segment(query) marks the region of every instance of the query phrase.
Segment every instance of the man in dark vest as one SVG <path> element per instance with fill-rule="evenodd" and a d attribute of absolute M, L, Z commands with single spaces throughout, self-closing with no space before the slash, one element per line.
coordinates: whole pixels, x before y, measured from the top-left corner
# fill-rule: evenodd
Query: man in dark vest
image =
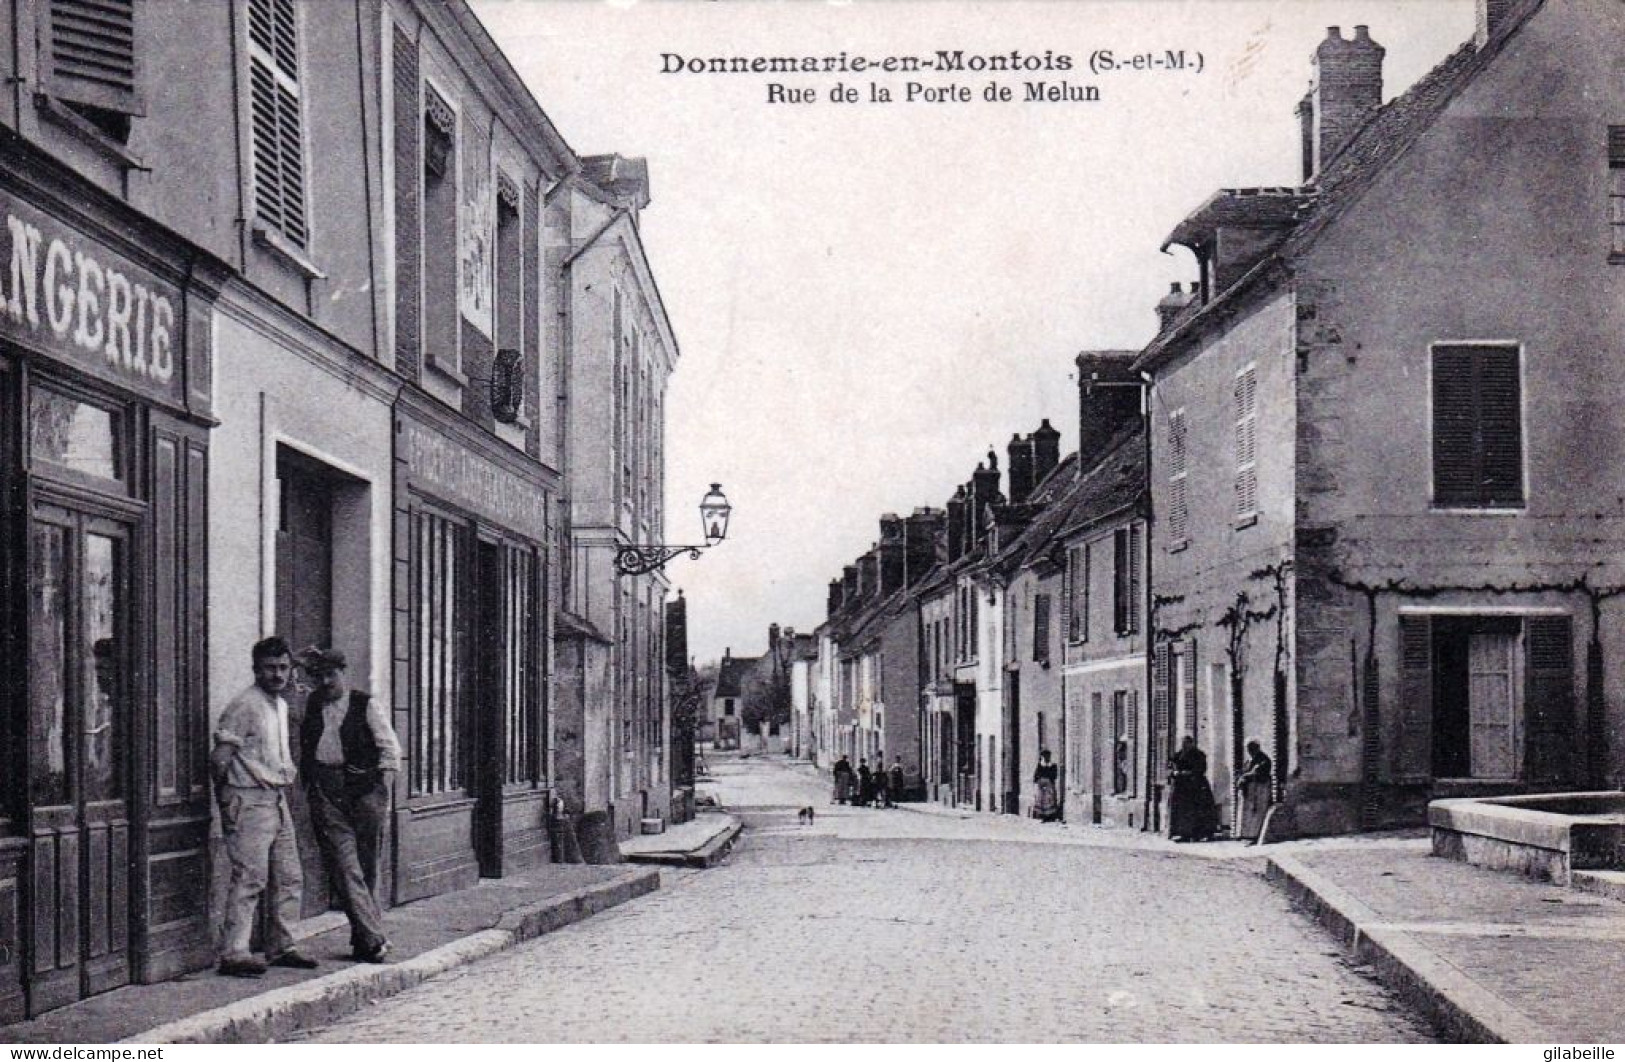
<path fill-rule="evenodd" d="M 378 853 L 390 804 L 390 778 L 400 763 L 400 746 L 385 709 L 364 692 L 348 690 L 346 680 L 347 657 L 340 651 L 313 649 L 301 654 L 301 663 L 316 687 L 309 696 L 300 729 L 301 771 L 307 790 L 313 827 L 331 883 L 350 922 L 353 958 L 367 962 L 382 962 L 390 947 L 384 933 L 382 912 L 374 894 L 378 875 Z"/>

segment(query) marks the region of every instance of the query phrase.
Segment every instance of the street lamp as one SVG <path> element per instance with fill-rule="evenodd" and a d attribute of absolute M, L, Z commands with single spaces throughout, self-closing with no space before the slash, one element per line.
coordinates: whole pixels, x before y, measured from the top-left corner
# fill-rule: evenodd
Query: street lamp
<path fill-rule="evenodd" d="M 701 557 L 701 551 L 717 545 L 725 539 L 732 508 L 718 483 L 713 483 L 699 505 L 705 542 L 699 545 L 673 544 L 622 545 L 618 547 L 615 559 L 617 573 L 625 575 L 640 575 L 663 568 L 668 561 L 684 553 L 695 559 Z"/>

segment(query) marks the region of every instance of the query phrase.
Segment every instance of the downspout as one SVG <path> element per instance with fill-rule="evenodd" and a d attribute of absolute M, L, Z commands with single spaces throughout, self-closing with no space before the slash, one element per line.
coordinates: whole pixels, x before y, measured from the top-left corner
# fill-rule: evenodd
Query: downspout
<path fill-rule="evenodd" d="M 1155 672 L 1156 625 L 1153 570 L 1154 548 L 1153 544 L 1154 512 L 1152 497 L 1152 375 L 1141 370 L 1141 404 L 1144 475 L 1141 500 L 1145 531 L 1143 536 L 1145 553 L 1144 558 L 1143 612 L 1145 619 L 1145 692 L 1137 711 L 1144 710 L 1146 726 L 1142 728 L 1146 743 L 1146 770 L 1141 830 L 1152 831 L 1158 797 L 1155 788 L 1157 773 L 1156 736 L 1152 728 Z"/>

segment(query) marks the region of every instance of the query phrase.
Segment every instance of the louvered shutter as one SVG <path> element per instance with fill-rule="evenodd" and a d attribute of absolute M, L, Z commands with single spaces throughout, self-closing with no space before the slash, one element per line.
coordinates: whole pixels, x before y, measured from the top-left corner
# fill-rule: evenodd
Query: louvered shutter
<path fill-rule="evenodd" d="M 255 216 L 297 246 L 304 247 L 309 234 L 306 207 L 297 17 L 293 0 L 250 0 L 248 27 L 250 47 L 250 103 L 253 150 L 254 204 Z"/>
<path fill-rule="evenodd" d="M 1526 781 L 1544 784 L 1565 785 L 1573 779 L 1574 699 L 1574 661 L 1571 618 L 1567 616 L 1529 618 L 1525 624 Z"/>
<path fill-rule="evenodd" d="M 1521 386 L 1519 376 L 1519 354 L 1515 348 L 1455 345 L 1436 347 L 1433 353 L 1433 430 L 1434 504 L 1444 507 L 1506 507 L 1522 505 Z"/>
<path fill-rule="evenodd" d="M 1128 617 L 1128 633 L 1137 633 L 1140 628 L 1141 601 L 1143 594 L 1142 552 L 1144 547 L 1142 527 L 1136 523 L 1129 528 L 1129 590 L 1127 607 Z"/>
<path fill-rule="evenodd" d="M 1129 574 L 1128 551 L 1128 537 L 1126 529 L 1117 529 L 1113 534 L 1113 632 L 1120 635 L 1126 632 L 1128 623 L 1127 602 L 1129 596 L 1128 585 Z"/>
<path fill-rule="evenodd" d="M 1608 131 L 1608 161 L 1610 169 L 1609 214 L 1611 233 L 1611 260 L 1616 262 L 1625 257 L 1625 125 L 1610 125 Z"/>
<path fill-rule="evenodd" d="M 1257 402 L 1256 367 L 1248 366 L 1236 375 L 1234 390 L 1236 466 L 1234 486 L 1236 518 L 1241 521 L 1257 514 Z"/>
<path fill-rule="evenodd" d="M 1169 437 L 1169 506 L 1168 519 L 1170 544 L 1177 545 L 1186 541 L 1189 533 L 1188 470 L 1188 433 L 1185 410 L 1181 409 L 1170 414 Z"/>
<path fill-rule="evenodd" d="M 134 0 L 49 0 L 40 34 L 40 69 L 45 91 L 53 97 L 122 114 L 137 115 L 145 113 L 139 88 L 134 26 Z"/>
<path fill-rule="evenodd" d="M 396 27 L 393 46 L 395 230 L 395 353 L 397 370 L 412 382 L 417 382 L 422 351 L 421 294 L 422 258 L 419 141 L 421 127 L 417 47 L 410 36 Z"/>
<path fill-rule="evenodd" d="M 1032 658 L 1035 662 L 1048 663 L 1050 656 L 1050 613 L 1051 599 L 1049 594 L 1037 594 L 1034 599 L 1033 612 L 1033 635 Z"/>
<path fill-rule="evenodd" d="M 1076 641 L 1078 634 L 1078 617 L 1074 599 L 1074 586 L 1077 579 L 1078 549 L 1074 547 L 1067 550 L 1066 561 L 1063 569 L 1061 606 L 1062 612 L 1062 627 L 1068 642 Z"/>
<path fill-rule="evenodd" d="M 1170 699 L 1169 676 L 1170 648 L 1165 644 L 1159 644 L 1154 649 L 1152 662 L 1151 721 L 1153 747 L 1162 749 L 1164 754 L 1170 756 L 1173 751 L 1169 717 Z"/>
<path fill-rule="evenodd" d="M 1127 794 L 1131 796 L 1138 795 L 1137 781 L 1139 760 L 1138 737 L 1139 732 L 1138 721 L 1139 703 L 1137 690 L 1130 690 L 1128 696 L 1128 706 L 1125 722 L 1125 738 L 1128 750 L 1128 762 L 1125 768 L 1128 780 Z"/>
<path fill-rule="evenodd" d="M 1186 727 L 1186 732 L 1197 738 L 1199 746 L 1208 740 L 1209 736 L 1198 732 L 1199 713 L 1197 707 L 1197 645 L 1194 639 L 1188 641 L 1182 654 L 1183 664 L 1181 678 Z"/>
<path fill-rule="evenodd" d="M 1433 726 L 1432 693 L 1433 682 L 1431 621 L 1428 617 L 1402 616 L 1399 621 L 1400 643 L 1400 700 L 1393 763 L 1397 781 L 1421 781 L 1429 779 L 1433 774 L 1432 757 Z"/>

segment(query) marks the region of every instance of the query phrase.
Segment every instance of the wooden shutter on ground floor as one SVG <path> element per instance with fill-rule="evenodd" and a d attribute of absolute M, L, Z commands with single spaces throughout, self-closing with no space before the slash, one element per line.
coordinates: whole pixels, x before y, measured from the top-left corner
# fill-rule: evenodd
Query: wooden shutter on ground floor
<path fill-rule="evenodd" d="M 1170 700 L 1169 679 L 1170 647 L 1164 643 L 1155 647 L 1153 658 L 1151 701 L 1152 719 L 1152 736 L 1153 748 L 1159 741 L 1165 754 L 1171 753 L 1169 709 Z M 1160 777 L 1162 764 L 1153 765 L 1153 777 Z"/>
<path fill-rule="evenodd" d="M 1398 724 L 1394 732 L 1392 759 L 1395 780 L 1424 780 L 1432 776 L 1432 639 L 1431 620 L 1424 616 L 1404 616 L 1399 619 L 1400 643 L 1400 684 Z"/>
<path fill-rule="evenodd" d="M 1187 733 L 1197 737 L 1199 746 L 1209 743 L 1210 735 L 1198 733 L 1198 721 L 1200 717 L 1197 702 L 1197 648 L 1195 640 L 1191 639 L 1186 643 L 1182 654 L 1184 662 L 1182 675 L 1183 697 L 1186 716 L 1184 720 L 1185 726 L 1184 732 L 1173 737 L 1177 745 Z"/>
<path fill-rule="evenodd" d="M 1572 619 L 1567 616 L 1531 617 L 1525 623 L 1525 723 L 1525 777 L 1529 782 L 1566 784 L 1573 779 L 1574 666 Z"/>

